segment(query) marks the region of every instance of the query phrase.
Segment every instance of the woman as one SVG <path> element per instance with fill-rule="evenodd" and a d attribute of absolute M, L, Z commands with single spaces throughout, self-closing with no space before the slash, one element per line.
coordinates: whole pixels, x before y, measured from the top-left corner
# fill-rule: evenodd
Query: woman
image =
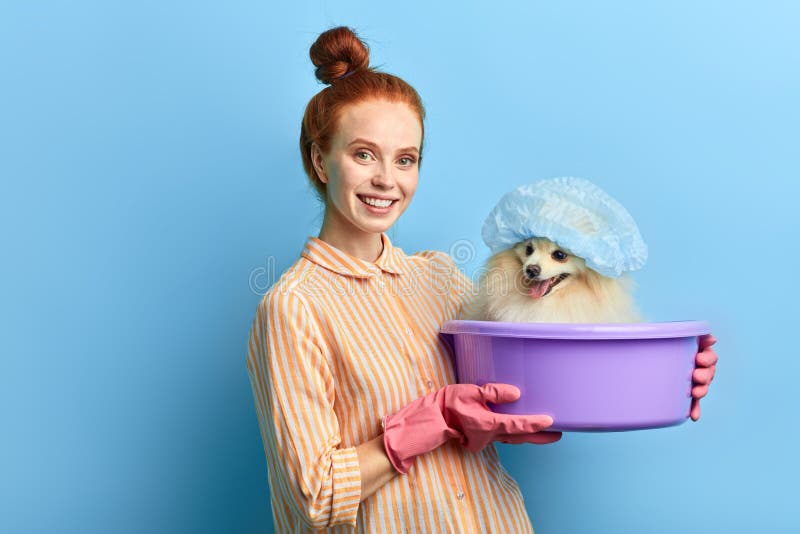
<path fill-rule="evenodd" d="M 474 288 L 446 253 L 425 250 L 409 256 L 390 242 L 386 232 L 410 204 L 416 189 L 424 136 L 424 110 L 417 92 L 400 78 L 370 69 L 368 50 L 350 29 L 339 27 L 322 33 L 309 51 L 319 79 L 331 85 L 310 100 L 303 119 L 300 144 L 305 170 L 326 208 L 319 237 L 309 236 L 301 256 L 268 291 L 258 308 L 251 333 L 247 360 L 268 466 L 276 532 L 309 532 L 329 528 L 336 532 L 533 532 L 518 485 L 501 466 L 493 442 L 546 444 L 559 440 L 562 434 L 544 430 L 553 423 L 549 416 L 509 416 L 492 413 L 485 404 L 517 400 L 520 391 L 508 384 L 456 385 L 449 349 L 437 335 L 442 322 L 455 318 Z M 717 359 L 710 349 L 699 354 L 697 399 L 705 394 Z M 692 418 L 699 417 L 699 406 L 693 406 Z"/>

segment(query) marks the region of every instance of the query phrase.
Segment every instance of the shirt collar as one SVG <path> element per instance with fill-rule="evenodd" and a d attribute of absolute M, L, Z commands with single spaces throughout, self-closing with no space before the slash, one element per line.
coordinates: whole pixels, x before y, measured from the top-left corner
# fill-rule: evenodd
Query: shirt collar
<path fill-rule="evenodd" d="M 371 277 L 377 275 L 380 270 L 395 274 L 407 274 L 409 270 L 409 262 L 403 250 L 393 246 L 385 232 L 381 232 L 381 237 L 383 248 L 382 252 L 375 262 L 369 262 L 353 256 L 314 236 L 309 236 L 301 255 L 311 261 L 329 270 L 345 275 L 359 277 Z"/>

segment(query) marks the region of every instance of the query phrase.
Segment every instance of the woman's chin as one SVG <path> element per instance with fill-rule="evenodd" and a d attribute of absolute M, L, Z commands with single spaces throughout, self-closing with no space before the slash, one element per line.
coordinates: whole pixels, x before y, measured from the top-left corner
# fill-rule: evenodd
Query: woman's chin
<path fill-rule="evenodd" d="M 367 219 L 368 220 L 361 219 L 356 226 L 363 232 L 376 234 L 383 233 L 389 230 L 396 219 L 376 221 Z"/>
<path fill-rule="evenodd" d="M 357 220 L 361 223 L 357 225 L 366 231 L 375 232 L 383 232 L 389 229 L 396 221 L 399 217 L 398 213 L 392 210 L 392 212 L 384 215 L 375 215 L 368 213 L 359 214 Z"/>

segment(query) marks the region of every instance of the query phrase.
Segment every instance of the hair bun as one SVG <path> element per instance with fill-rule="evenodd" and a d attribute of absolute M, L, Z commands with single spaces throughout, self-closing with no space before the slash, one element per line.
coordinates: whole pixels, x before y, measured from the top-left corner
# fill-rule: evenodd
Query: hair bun
<path fill-rule="evenodd" d="M 365 43 L 348 27 L 340 26 L 328 30 L 322 33 L 312 45 L 309 52 L 312 63 L 316 66 L 315 77 L 325 84 L 329 84 L 349 73 L 367 70 L 369 66 L 369 50 Z"/>

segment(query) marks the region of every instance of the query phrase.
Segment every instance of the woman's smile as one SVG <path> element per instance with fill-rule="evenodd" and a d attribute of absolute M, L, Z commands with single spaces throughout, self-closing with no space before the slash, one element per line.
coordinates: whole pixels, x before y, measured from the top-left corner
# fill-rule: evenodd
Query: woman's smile
<path fill-rule="evenodd" d="M 396 199 L 383 199 L 378 197 L 374 197 L 361 195 L 357 195 L 361 202 L 369 212 L 381 215 L 389 213 L 399 200 Z"/>
<path fill-rule="evenodd" d="M 353 244 L 354 237 L 375 240 L 375 236 L 391 227 L 409 205 L 417 187 L 422 129 L 418 116 L 408 104 L 380 99 L 372 99 L 347 106 L 342 110 L 329 152 L 316 157 L 321 177 L 327 184 L 327 202 L 325 232 L 328 239 L 346 247 Z"/>

